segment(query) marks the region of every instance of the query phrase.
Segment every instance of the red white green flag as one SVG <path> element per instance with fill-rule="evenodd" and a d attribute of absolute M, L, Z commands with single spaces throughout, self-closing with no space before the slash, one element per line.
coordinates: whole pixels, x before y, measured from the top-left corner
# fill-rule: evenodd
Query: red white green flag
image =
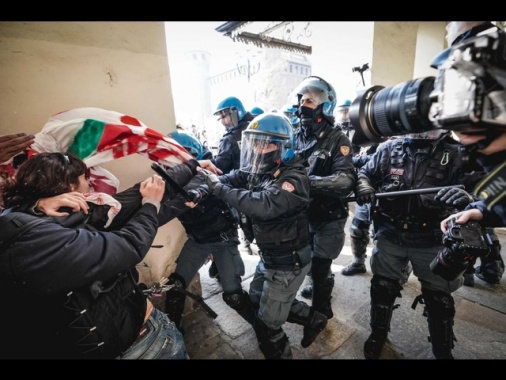
<path fill-rule="evenodd" d="M 70 152 L 82 159 L 90 169 L 90 184 L 94 191 L 112 194 L 116 192 L 118 185 L 116 177 L 98 165 L 135 153 L 166 166 L 171 167 L 194 158 L 178 142 L 164 134 L 148 127 L 137 118 L 114 111 L 96 108 L 88 107 L 72 109 L 53 115 L 35 137 L 35 141 L 32 145 L 30 155 L 42 152 Z"/>

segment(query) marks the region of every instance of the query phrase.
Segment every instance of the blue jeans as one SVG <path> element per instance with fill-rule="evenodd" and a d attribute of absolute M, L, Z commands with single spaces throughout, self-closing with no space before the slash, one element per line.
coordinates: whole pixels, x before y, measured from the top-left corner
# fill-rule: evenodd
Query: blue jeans
<path fill-rule="evenodd" d="M 166 314 L 154 308 L 147 322 L 149 329 L 148 333 L 139 339 L 122 354 L 117 359 L 127 360 L 128 359 L 189 359 L 182 334 L 178 330 L 173 322 L 170 321 Z"/>

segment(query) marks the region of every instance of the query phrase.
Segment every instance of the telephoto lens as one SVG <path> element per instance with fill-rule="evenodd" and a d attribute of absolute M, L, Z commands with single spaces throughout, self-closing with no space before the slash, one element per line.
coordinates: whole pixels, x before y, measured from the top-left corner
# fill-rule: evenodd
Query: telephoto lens
<path fill-rule="evenodd" d="M 467 255 L 462 253 L 458 253 L 447 247 L 442 248 L 430 264 L 430 268 L 433 273 L 440 276 L 444 279 L 448 281 L 452 281 L 463 275 L 469 264 L 471 257 Z"/>

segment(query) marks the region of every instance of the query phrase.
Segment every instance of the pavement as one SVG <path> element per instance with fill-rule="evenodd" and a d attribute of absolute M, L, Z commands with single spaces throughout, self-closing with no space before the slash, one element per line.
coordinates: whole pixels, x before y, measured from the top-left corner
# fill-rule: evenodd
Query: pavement
<path fill-rule="evenodd" d="M 335 275 L 335 285 L 332 294 L 332 304 L 334 315 L 312 345 L 305 349 L 300 346 L 303 326 L 287 323 L 283 327 L 289 338 L 294 359 L 363 359 L 363 345 L 370 333 L 369 320 L 370 302 L 369 289 L 372 276 L 367 258 L 367 273 L 353 276 L 344 276 L 339 272 L 353 259 L 348 236 L 345 246 L 337 259 L 333 261 L 332 269 Z M 251 326 L 224 303 L 218 281 L 208 276 L 209 263 L 200 269 L 200 283 L 204 300 L 218 315 L 214 320 L 200 308 L 186 314 L 183 320 L 185 342 L 190 359 L 264 359 Z M 457 340 L 453 353 L 455 359 L 506 359 L 506 275 L 498 285 L 491 285 L 475 277 L 475 287 L 464 286 L 452 294 L 456 305 L 454 332 Z M 419 304 L 414 311 L 411 306 L 416 296 L 420 294 L 420 286 L 415 276 L 411 275 L 402 292 L 402 297 L 395 300 L 400 306 L 394 310 L 389 337 L 382 352 L 381 359 L 433 359 L 428 334 L 427 320 L 423 315 L 423 305 Z M 260 256 L 242 253 L 247 273 L 243 278 L 243 288 L 247 291 Z M 502 244 L 506 248 L 506 229 L 496 229 Z M 298 298 L 311 304 L 310 300 L 304 299 L 298 293 Z M 368 248 L 368 258 L 372 248 L 371 244 Z M 506 261 L 504 248 L 501 253 Z"/>

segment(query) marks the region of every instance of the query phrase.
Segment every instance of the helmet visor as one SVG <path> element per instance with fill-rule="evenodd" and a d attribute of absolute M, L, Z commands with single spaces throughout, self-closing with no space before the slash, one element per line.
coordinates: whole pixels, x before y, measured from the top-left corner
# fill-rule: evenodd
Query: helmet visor
<path fill-rule="evenodd" d="M 283 137 L 260 133 L 254 133 L 250 131 L 245 131 L 242 136 L 241 147 L 241 170 L 253 174 L 262 174 L 267 172 L 281 163 L 281 160 L 285 147 L 289 141 L 288 137 Z"/>

